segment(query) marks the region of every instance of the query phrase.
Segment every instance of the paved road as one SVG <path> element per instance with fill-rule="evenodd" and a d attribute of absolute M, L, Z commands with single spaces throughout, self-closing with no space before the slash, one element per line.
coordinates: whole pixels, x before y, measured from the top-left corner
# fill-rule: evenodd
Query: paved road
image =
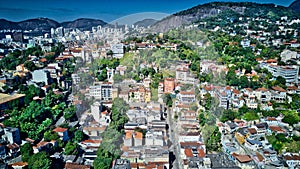
<path fill-rule="evenodd" d="M 178 131 L 177 128 L 176 124 L 173 119 L 174 115 L 172 111 L 169 107 L 167 111 L 168 116 L 167 121 L 168 119 L 169 129 L 169 138 L 172 143 L 172 146 L 170 146 L 169 150 L 174 153 L 174 154 L 176 157 L 175 161 L 173 163 L 173 169 L 180 169 L 183 167 L 180 167 L 180 147 L 178 141 L 178 133 L 175 131 Z"/>

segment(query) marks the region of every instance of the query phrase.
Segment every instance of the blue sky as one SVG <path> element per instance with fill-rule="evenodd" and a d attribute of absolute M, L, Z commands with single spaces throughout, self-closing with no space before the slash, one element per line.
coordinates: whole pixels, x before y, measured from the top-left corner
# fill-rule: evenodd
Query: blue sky
<path fill-rule="evenodd" d="M 101 19 L 107 22 L 110 22 L 121 17 L 132 14 L 136 13 L 147 12 L 155 12 L 171 14 L 197 5 L 202 4 L 214 1 L 212 0 L 0 0 L 0 18 L 2 18 L 14 21 L 19 21 L 31 18 L 44 17 L 54 19 L 58 21 L 62 21 L 73 20 L 79 18 L 92 18 Z M 246 0 L 246 1 L 256 2 L 261 3 L 273 3 L 284 6 L 288 6 L 295 0 Z M 237 2 L 245 0 L 221 0 L 222 1 L 233 1 Z"/>

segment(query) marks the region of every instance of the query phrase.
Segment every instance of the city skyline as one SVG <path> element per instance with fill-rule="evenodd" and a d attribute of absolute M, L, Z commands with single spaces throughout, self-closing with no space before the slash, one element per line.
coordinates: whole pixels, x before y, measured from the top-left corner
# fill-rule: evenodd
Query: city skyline
<path fill-rule="evenodd" d="M 180 0 L 173 1 L 165 0 L 157 1 L 159 0 L 151 1 L 139 1 L 135 0 L 127 1 L 116 0 L 107 2 L 108 1 L 99 1 L 93 0 L 88 2 L 81 0 L 76 1 L 76 3 L 69 0 L 54 0 L 50 2 L 48 1 L 43 1 L 29 0 L 25 1 L 19 0 L 10 1 L 4 0 L 0 2 L 0 13 L 1 19 L 5 19 L 13 21 L 20 21 L 32 18 L 45 17 L 56 20 L 60 22 L 74 20 L 80 18 L 87 18 L 100 19 L 106 22 L 111 22 L 119 18 L 129 15 L 137 13 L 145 13 L 149 12 L 154 13 L 161 13 L 158 15 L 149 15 L 149 18 L 156 19 L 161 19 L 166 15 L 170 14 L 190 8 L 197 5 L 212 2 L 215 0 L 206 0 L 198 1 L 200 0 L 179 1 Z M 293 0 L 282 1 L 278 0 L 251 0 L 251 2 L 262 3 L 273 3 L 279 5 L 285 6 L 289 6 L 293 1 Z M 221 0 L 227 2 L 245 2 L 250 0 Z M 163 12 L 165 15 L 162 15 Z"/>

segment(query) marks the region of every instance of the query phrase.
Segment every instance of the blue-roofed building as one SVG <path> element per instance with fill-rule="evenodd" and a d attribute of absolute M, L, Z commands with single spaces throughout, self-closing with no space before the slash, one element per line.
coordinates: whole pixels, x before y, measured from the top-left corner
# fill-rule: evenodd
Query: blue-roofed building
<path fill-rule="evenodd" d="M 257 140 L 252 139 L 248 139 L 248 137 L 245 142 L 245 147 L 253 151 L 257 151 L 258 149 L 262 149 L 263 147 L 261 142 Z"/>

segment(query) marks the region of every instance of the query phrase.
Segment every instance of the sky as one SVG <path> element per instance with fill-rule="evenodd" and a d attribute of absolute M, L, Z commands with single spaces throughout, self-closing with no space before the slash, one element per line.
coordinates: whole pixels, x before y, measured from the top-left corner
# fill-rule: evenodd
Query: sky
<path fill-rule="evenodd" d="M 104 20 L 106 22 L 111 22 L 117 19 L 131 14 L 148 12 L 150 18 L 159 19 L 168 14 L 172 14 L 192 7 L 197 5 L 215 1 L 213 0 L 0 0 L 0 18 L 15 21 L 20 21 L 33 18 L 46 17 L 60 22 L 74 20 L 80 18 L 91 18 Z M 235 2 L 248 1 L 260 3 L 272 3 L 284 6 L 288 6 L 295 0 L 217 0 L 220 1 L 233 1 Z M 157 16 L 153 15 L 153 13 L 165 14 L 166 15 Z"/>

